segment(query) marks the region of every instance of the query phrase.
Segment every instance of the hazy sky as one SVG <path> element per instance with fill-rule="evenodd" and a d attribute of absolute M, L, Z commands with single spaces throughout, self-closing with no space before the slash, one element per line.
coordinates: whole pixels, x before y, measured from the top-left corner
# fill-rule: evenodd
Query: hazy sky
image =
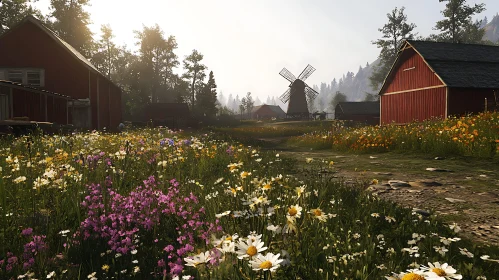
<path fill-rule="evenodd" d="M 195 48 L 204 55 L 204 64 L 214 72 L 218 87 L 227 98 L 229 93 L 243 95 L 249 91 L 264 101 L 268 95 L 278 96 L 286 90 L 289 83 L 277 74 L 284 66 L 297 76 L 308 63 L 318 69 L 306 82 L 310 85 L 328 82 L 349 71 L 356 73 L 359 67 L 376 60 L 379 50 L 370 43 L 380 37 L 378 30 L 387 20 L 385 15 L 395 7 L 405 6 L 409 21 L 417 25 L 416 31 L 421 35 L 426 36 L 434 32 L 432 28 L 442 17 L 440 12 L 445 5 L 437 0 L 351 0 L 347 1 L 327 0 L 174 0 L 91 0 L 88 10 L 91 15 L 91 30 L 98 36 L 101 24 L 110 24 L 116 36 L 116 43 L 125 44 L 132 49 L 136 49 L 133 30 L 142 30 L 142 25 L 150 26 L 156 23 L 161 27 L 166 36 L 175 35 L 178 45 L 177 54 L 181 60 Z M 488 16 L 489 20 L 499 11 L 499 0 L 467 1 L 471 4 L 485 2 L 487 10 L 478 17 Z M 50 0 L 41 0 L 35 5 L 47 14 Z"/>

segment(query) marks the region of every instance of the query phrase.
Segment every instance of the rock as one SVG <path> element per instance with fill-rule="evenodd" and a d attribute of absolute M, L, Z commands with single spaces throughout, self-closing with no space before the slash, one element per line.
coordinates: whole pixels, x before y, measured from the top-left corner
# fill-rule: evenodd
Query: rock
<path fill-rule="evenodd" d="M 378 157 L 371 156 L 368 158 L 372 159 L 376 159 Z"/>
<path fill-rule="evenodd" d="M 433 159 L 438 160 L 443 160 L 446 158 L 442 157 L 436 157 Z"/>
<path fill-rule="evenodd" d="M 483 178 L 487 178 L 488 176 L 484 174 L 480 174 L 482 175 L 479 175 L 479 177 Z"/>
<path fill-rule="evenodd" d="M 408 183 L 403 181 L 394 180 L 390 180 L 389 182 L 388 180 L 388 184 L 393 188 L 394 187 L 410 187 L 412 186 Z"/>
<path fill-rule="evenodd" d="M 422 209 L 414 208 L 413 207 L 413 211 L 417 213 L 427 217 L 431 215 L 428 211 Z"/>
<path fill-rule="evenodd" d="M 394 175 L 392 173 L 386 172 L 374 172 L 374 174 L 378 175 L 382 175 L 387 176 Z"/>
<path fill-rule="evenodd" d="M 426 168 L 427 171 L 438 172 L 453 172 L 453 171 L 445 169 L 435 168 Z"/>
<path fill-rule="evenodd" d="M 459 203 L 466 202 L 465 200 L 450 198 L 445 198 L 446 200 L 452 203 Z"/>

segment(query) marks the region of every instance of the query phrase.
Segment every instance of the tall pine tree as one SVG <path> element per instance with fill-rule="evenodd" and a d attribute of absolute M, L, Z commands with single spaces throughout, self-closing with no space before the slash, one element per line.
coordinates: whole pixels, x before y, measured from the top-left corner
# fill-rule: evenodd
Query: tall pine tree
<path fill-rule="evenodd" d="M 51 23 L 51 27 L 59 36 L 87 58 L 90 58 L 95 49 L 95 44 L 91 35 L 93 35 L 88 26 L 90 23 L 90 14 L 83 9 L 89 5 L 89 0 L 51 0 L 51 12 L 50 16 L 54 19 Z"/>
<path fill-rule="evenodd" d="M 195 108 L 196 101 L 195 99 L 197 90 L 198 92 L 201 87 L 202 88 L 204 77 L 205 79 L 206 73 L 205 75 L 206 66 L 200 62 L 203 60 L 203 55 L 196 50 L 193 50 L 191 54 L 186 57 L 183 62 L 184 66 L 184 70 L 186 71 L 183 76 L 186 79 L 190 81 L 190 85 L 191 97 L 189 101 L 191 108 Z"/>
<path fill-rule="evenodd" d="M 213 71 L 210 71 L 208 81 L 204 87 L 202 91 L 197 94 L 197 101 L 196 105 L 198 109 L 199 115 L 207 117 L 214 117 L 217 112 L 216 102 L 217 104 L 217 93 L 216 91 L 217 87 L 214 76 Z"/>
<path fill-rule="evenodd" d="M 466 4 L 466 0 L 438 0 L 441 2 L 446 2 L 445 8 L 442 13 L 445 19 L 441 20 L 436 23 L 435 29 L 441 31 L 441 33 L 431 37 L 436 40 L 456 43 L 476 43 L 481 42 L 485 31 L 481 27 L 481 22 L 472 22 L 472 16 L 485 10 L 485 4 L 476 4 L 472 6 Z"/>

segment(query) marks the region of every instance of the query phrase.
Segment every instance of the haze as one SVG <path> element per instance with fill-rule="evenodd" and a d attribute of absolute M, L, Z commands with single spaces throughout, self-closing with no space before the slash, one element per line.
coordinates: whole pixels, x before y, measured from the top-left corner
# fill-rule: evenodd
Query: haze
<path fill-rule="evenodd" d="M 132 51 L 137 49 L 133 31 L 142 29 L 142 25 L 150 26 L 156 23 L 160 26 L 166 35 L 174 35 L 178 43 L 177 54 L 181 60 L 195 48 L 204 55 L 204 64 L 214 72 L 218 87 L 224 94 L 243 95 L 249 91 L 264 101 L 269 96 L 278 96 L 284 92 L 289 83 L 277 74 L 284 66 L 297 76 L 308 63 L 318 70 L 306 81 L 310 85 L 329 82 L 334 78 L 338 78 L 348 71 L 356 72 L 361 64 L 363 66 L 376 60 L 379 50 L 370 43 L 380 37 L 378 30 L 386 21 L 386 14 L 396 7 L 405 6 L 409 21 L 416 24 L 419 35 L 425 36 L 436 32 L 432 29 L 438 19 L 442 19 L 441 11 L 444 5 L 436 0 L 421 0 L 417 1 L 399 0 L 367 0 L 345 1 L 319 0 L 311 1 L 289 0 L 260 0 L 246 1 L 224 0 L 213 1 L 197 0 L 184 1 L 150 0 L 133 1 L 127 0 L 90 0 L 91 6 L 88 10 L 92 23 L 90 27 L 97 39 L 102 24 L 110 24 L 116 36 L 115 41 L 119 44 L 126 44 Z M 476 17 L 481 19 L 486 15 L 490 20 L 499 10 L 499 0 L 480 1 L 467 0 L 469 4 L 486 3 L 486 11 Z M 40 0 L 34 5 L 47 15 L 50 0 Z"/>

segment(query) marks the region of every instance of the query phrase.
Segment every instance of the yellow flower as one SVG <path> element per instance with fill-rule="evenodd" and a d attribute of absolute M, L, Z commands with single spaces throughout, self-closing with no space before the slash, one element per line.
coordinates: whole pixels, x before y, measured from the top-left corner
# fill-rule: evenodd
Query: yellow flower
<path fill-rule="evenodd" d="M 109 268 L 110 268 L 109 265 L 106 264 L 102 266 L 102 270 L 106 272 L 108 272 Z"/>

